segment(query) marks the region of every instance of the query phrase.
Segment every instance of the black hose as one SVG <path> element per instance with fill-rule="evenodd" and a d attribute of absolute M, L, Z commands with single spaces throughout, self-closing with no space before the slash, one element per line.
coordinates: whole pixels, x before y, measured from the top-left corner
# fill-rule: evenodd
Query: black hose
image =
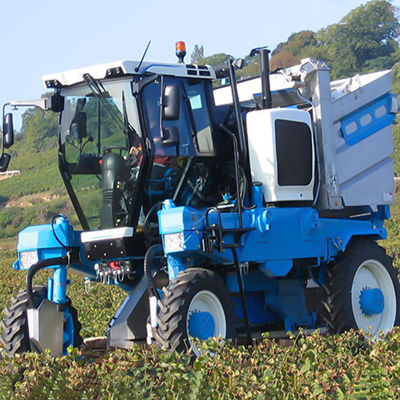
<path fill-rule="evenodd" d="M 155 296 L 156 296 L 158 300 L 160 300 L 160 296 L 155 286 L 155 285 L 151 271 L 152 264 L 154 259 L 155 255 L 163 253 L 162 246 L 157 244 L 156 245 L 152 245 L 147 251 L 145 255 L 144 262 L 144 274 L 146 279 L 148 292 L 150 297 Z"/>
<path fill-rule="evenodd" d="M 68 265 L 69 261 L 69 256 L 67 255 L 65 256 L 56 258 L 46 259 L 40 261 L 30 267 L 27 274 L 26 279 L 26 289 L 28 300 L 28 309 L 32 309 L 35 308 L 35 304 L 34 300 L 32 284 L 34 275 L 39 271 L 44 268 L 51 266 L 58 265 Z"/>
<path fill-rule="evenodd" d="M 67 220 L 67 218 L 65 215 L 61 214 L 57 214 L 52 218 L 51 225 L 52 231 L 55 238 L 60 245 L 65 249 L 67 249 L 67 246 L 63 243 L 61 241 L 57 235 L 55 229 L 55 222 L 57 218 L 65 218 L 63 219 Z"/>
<path fill-rule="evenodd" d="M 244 290 L 242 278 L 240 270 L 240 267 L 237 254 L 236 249 L 233 248 L 231 249 L 234 260 L 234 264 L 236 272 L 239 289 L 242 305 L 244 317 L 246 332 L 248 345 L 252 344 L 252 340 L 251 327 L 248 312 L 247 304 Z"/>
<path fill-rule="evenodd" d="M 149 231 L 148 233 L 150 221 L 150 217 L 155 210 L 163 204 L 163 202 L 161 201 L 159 201 L 152 206 L 148 212 L 145 218 L 144 225 L 144 229 L 143 231 L 145 236 L 150 242 L 155 241 L 160 237 L 158 236 L 150 236 Z"/>

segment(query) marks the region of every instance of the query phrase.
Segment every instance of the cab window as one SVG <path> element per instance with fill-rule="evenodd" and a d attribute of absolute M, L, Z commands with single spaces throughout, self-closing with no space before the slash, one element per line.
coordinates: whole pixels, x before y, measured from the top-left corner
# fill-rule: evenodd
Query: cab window
<path fill-rule="evenodd" d="M 196 146 L 199 153 L 214 153 L 214 146 L 212 132 L 212 128 L 204 90 L 204 83 L 200 81 L 189 82 L 186 88 L 194 121 L 196 133 L 195 138 L 197 146 Z"/>

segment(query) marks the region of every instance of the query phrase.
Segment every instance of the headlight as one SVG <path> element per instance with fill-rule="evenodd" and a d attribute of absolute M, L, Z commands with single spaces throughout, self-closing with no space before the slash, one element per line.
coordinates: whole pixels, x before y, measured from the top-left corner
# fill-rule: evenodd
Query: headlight
<path fill-rule="evenodd" d="M 38 259 L 38 255 L 37 251 L 25 251 L 19 253 L 20 261 L 20 265 L 22 269 L 29 269 L 32 265 L 37 263 L 39 261 Z"/>
<path fill-rule="evenodd" d="M 179 232 L 179 233 L 164 235 L 164 242 L 165 252 L 167 253 L 181 251 L 183 250 L 184 242 L 184 236 L 183 232 Z"/>

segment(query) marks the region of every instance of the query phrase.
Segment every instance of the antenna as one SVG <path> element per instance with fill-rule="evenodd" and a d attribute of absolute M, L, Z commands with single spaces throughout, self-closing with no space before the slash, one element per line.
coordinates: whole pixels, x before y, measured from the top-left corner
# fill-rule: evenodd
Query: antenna
<path fill-rule="evenodd" d="M 135 72 L 138 72 L 143 62 L 147 52 L 151 43 L 151 40 L 149 40 L 149 41 L 146 48 L 140 61 L 138 66 L 135 68 Z"/>

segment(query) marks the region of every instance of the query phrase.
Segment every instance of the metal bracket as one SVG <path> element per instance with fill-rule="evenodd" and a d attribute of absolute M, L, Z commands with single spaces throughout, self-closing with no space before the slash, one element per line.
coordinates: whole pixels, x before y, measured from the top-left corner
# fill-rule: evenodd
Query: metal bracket
<path fill-rule="evenodd" d="M 63 354 L 64 312 L 59 310 L 59 304 L 50 301 L 45 298 L 38 308 L 28 309 L 27 314 L 29 337 L 33 348 L 37 348 L 40 352 L 44 352 L 46 349 L 50 349 L 50 354 L 53 356 L 60 356 Z"/>

